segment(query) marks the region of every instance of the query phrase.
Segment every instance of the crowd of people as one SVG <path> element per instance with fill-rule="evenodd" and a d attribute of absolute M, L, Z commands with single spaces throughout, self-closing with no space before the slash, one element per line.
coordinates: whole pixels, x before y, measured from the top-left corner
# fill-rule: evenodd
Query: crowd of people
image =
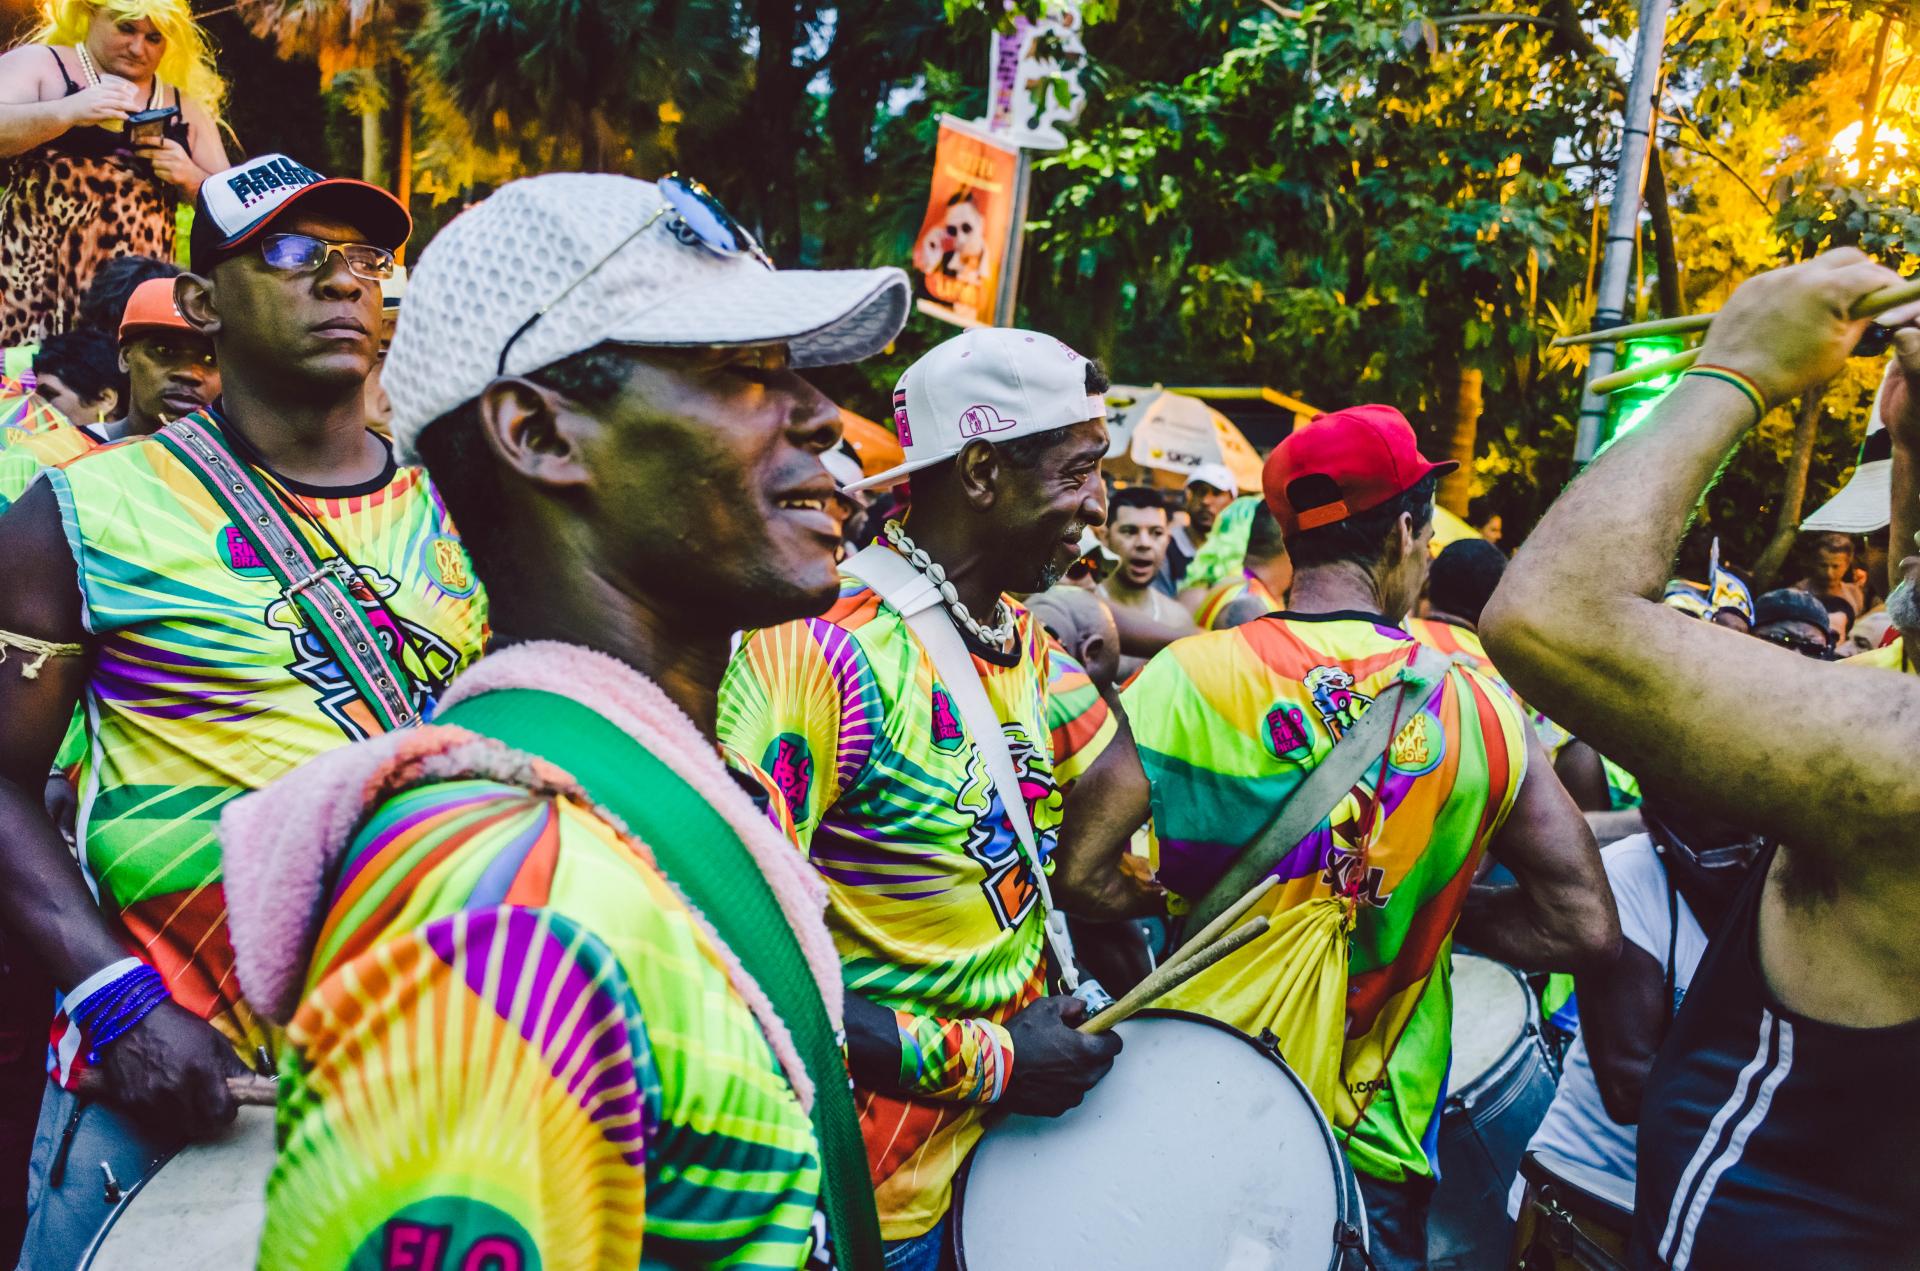
<path fill-rule="evenodd" d="M 710 1266 L 943 1270 L 964 1258 L 957 1209 L 969 1161 L 1007 1115 L 1066 1117 L 1129 1057 L 1098 1016 L 1218 925 L 1238 942 L 1154 1000 L 1273 1047 L 1336 1141 L 1365 1213 L 1326 1239 L 1373 1268 L 1427 1267 L 1460 1071 L 1454 967 L 1465 951 L 1527 974 L 1534 1024 L 1566 1045 L 1528 1164 L 1614 1190 L 1620 1267 L 1869 1267 L 1920 1265 L 1916 1115 L 1897 1094 L 1920 1041 L 1904 856 L 1920 569 L 1920 307 L 1886 313 L 1895 350 L 1850 484 L 1809 520 L 1802 577 L 1770 591 L 1687 531 L 1724 458 L 1769 409 L 1828 379 L 1861 335 L 1851 307 L 1893 275 L 1849 250 L 1755 278 L 1733 295 L 1681 385 L 1567 490 L 1512 559 L 1488 537 L 1435 545 L 1436 463 L 1392 404 L 1348 404 L 1290 433 L 1266 458 L 1258 491 L 1205 464 L 1175 490 L 1112 480 L 1104 368 L 1047 332 L 977 327 L 946 339 L 896 375 L 893 463 L 863 461 L 807 370 L 884 358 L 912 308 L 900 270 L 784 271 L 697 181 L 554 173 L 509 182 L 435 235 L 397 299 L 409 214 L 389 193 L 269 154 L 231 165 L 217 135 L 221 87 L 183 9 L 165 0 L 63 0 L 33 39 L 0 57 L 0 681 L 1 1255 L 32 1271 L 81 1268 L 138 1183 L 229 1123 L 263 1077 L 278 1104 L 272 1174 L 231 1180 L 236 1197 L 265 1191 L 263 1269 Z M 1505 1209 L 1479 1236 L 1501 1266 L 1538 1182 L 1507 1163 Z M 185 269 L 171 263 L 174 200 L 193 205 Z"/>

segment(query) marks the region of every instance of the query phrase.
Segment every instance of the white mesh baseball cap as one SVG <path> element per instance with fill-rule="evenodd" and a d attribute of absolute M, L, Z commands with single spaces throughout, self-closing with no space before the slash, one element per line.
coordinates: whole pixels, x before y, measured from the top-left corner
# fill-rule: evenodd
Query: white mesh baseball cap
<path fill-rule="evenodd" d="M 845 488 L 851 493 L 889 484 L 906 475 L 954 457 L 969 441 L 979 438 L 1000 442 L 1060 429 L 1107 416 L 1104 396 L 1086 391 L 1086 359 L 1056 338 L 1020 328 L 973 328 L 935 347 L 911 365 L 895 386 L 893 419 L 906 462 Z"/>
<path fill-rule="evenodd" d="M 402 459 L 414 459 L 414 442 L 429 423 L 475 397 L 500 374 L 523 375 L 605 342 L 643 346 L 693 348 L 786 342 L 796 368 L 857 362 L 886 348 L 905 323 L 911 292 L 904 272 L 895 268 L 835 271 L 774 270 L 754 243 L 712 204 L 717 220 L 697 207 L 683 215 L 653 183 L 611 174 L 551 173 L 513 181 L 456 218 L 432 240 L 415 263 L 381 380 L 394 407 L 390 427 Z M 717 225 L 740 236 L 737 249 L 710 247 Z M 674 192 L 685 207 L 685 189 Z"/>

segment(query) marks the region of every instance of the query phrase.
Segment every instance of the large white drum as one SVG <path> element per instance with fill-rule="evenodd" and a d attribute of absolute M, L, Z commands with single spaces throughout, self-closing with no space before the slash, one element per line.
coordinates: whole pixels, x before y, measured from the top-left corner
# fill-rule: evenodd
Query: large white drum
<path fill-rule="evenodd" d="M 1366 1223 L 1354 1179 L 1323 1115 L 1275 1050 L 1217 1022 L 1179 1012 L 1149 1010 L 1116 1026 L 1125 1046 L 1109 1074 L 1077 1108 L 1056 1119 L 1010 1116 L 986 1132 L 958 1184 L 953 1225 L 958 1262 L 965 1271 L 1164 1271 L 1266 1271 L 1359 1267 Z"/>
<path fill-rule="evenodd" d="M 1557 1080 L 1540 1038 L 1537 1007 L 1530 987 L 1514 968 L 1486 958 L 1458 952 L 1452 957 L 1453 1055 L 1438 1145 L 1441 1176 L 1429 1220 L 1428 1263 L 1437 1271 L 1499 1271 L 1508 1266 L 1514 1225 L 1507 1215 L 1507 1197 L 1527 1144 L 1552 1102 Z"/>
<path fill-rule="evenodd" d="M 234 1123 L 217 1139 L 185 1146 L 128 1189 L 99 1237 L 81 1262 L 82 1271 L 244 1271 L 255 1266 L 266 1215 L 265 1187 L 275 1159 L 274 1108 L 242 1105 Z"/>

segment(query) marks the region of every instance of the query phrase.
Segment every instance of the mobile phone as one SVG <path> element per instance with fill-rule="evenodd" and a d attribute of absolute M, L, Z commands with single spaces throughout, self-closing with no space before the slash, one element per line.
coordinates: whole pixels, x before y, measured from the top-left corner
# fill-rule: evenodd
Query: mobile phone
<path fill-rule="evenodd" d="M 166 124 L 180 114 L 177 106 L 166 106 L 136 113 L 128 117 L 126 122 L 129 141 L 135 144 L 159 140 L 163 137 Z"/>

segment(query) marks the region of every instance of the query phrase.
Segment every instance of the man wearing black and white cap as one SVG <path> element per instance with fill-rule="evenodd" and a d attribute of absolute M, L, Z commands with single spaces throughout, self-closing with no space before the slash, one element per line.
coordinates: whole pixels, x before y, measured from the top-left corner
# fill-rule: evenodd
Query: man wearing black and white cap
<path fill-rule="evenodd" d="M 275 1040 L 243 999 L 234 966 L 214 823 L 224 804 L 322 752 L 421 717 L 454 669 L 479 651 L 487 610 L 438 497 L 363 425 L 362 386 L 376 352 L 382 280 L 411 227 L 406 211 L 386 192 L 357 181 L 327 180 L 283 156 L 269 155 L 209 177 L 201 188 L 189 273 L 174 284 L 179 314 L 211 340 L 225 380 L 222 399 L 161 429 L 45 472 L 0 521 L 0 653 L 0 918 L 65 992 L 35 1148 L 32 1212 L 23 1266 L 72 1267 L 126 1189 L 183 1139 L 203 1134 L 235 1116 L 226 1078 L 266 1061 Z M 79 772 L 78 861 L 41 810 L 42 781 L 77 704 L 88 726 Z"/>
<path fill-rule="evenodd" d="M 764 773 L 735 780 L 715 745 L 716 696 L 734 630 L 821 612 L 836 595 L 841 509 L 822 457 L 839 439 L 840 413 L 800 372 L 877 354 L 903 326 L 911 293 L 900 270 L 775 271 L 751 236 L 696 182 L 566 172 L 512 182 L 450 223 L 419 257 L 384 369 L 395 446 L 430 471 L 493 598 L 491 651 L 450 688 L 431 724 L 345 749 L 232 807 L 221 823 L 237 956 L 251 1001 L 290 1031 L 280 1117 L 289 1144 L 268 1188 L 262 1271 L 335 1271 L 342 1267 L 720 1266 L 881 1268 L 870 1180 L 839 1041 L 841 985 L 818 881 L 766 813 L 785 811 Z"/>
<path fill-rule="evenodd" d="M 1054 1116 L 1075 1104 L 1109 1066 L 1119 1042 L 1076 1034 L 1082 1002 L 1047 993 L 1054 974 L 1068 990 L 1078 983 L 1062 916 L 1053 911 L 1042 861 L 1051 853 L 1060 816 L 1046 706 L 1046 632 L 1006 594 L 1044 590 L 1079 556 L 1082 531 L 1104 521 L 1105 373 L 1053 337 L 1015 329 L 974 329 L 935 348 L 907 370 L 895 391 L 895 423 L 906 461 L 855 489 L 912 476 L 912 514 L 843 566 L 839 601 L 822 617 L 751 633 L 721 688 L 720 736 L 732 753 L 770 773 L 830 897 L 829 919 L 847 982 L 848 1048 L 891 1266 L 916 1270 L 938 1265 L 954 1175 L 976 1142 L 990 1107 Z"/>

